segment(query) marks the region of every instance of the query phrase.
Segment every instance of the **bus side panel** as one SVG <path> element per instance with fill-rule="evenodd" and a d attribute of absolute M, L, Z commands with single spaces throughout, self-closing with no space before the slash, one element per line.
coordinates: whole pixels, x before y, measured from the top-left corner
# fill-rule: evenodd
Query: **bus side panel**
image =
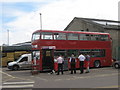
<path fill-rule="evenodd" d="M 110 49 L 106 49 L 106 66 L 111 66 L 112 64 L 112 52 L 111 54 L 112 50 Z"/>

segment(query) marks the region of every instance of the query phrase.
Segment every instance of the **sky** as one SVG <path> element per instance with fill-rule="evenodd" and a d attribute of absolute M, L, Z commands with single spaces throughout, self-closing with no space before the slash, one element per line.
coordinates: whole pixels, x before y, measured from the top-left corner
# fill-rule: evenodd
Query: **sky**
<path fill-rule="evenodd" d="M 118 21 L 118 4 L 119 0 L 0 0 L 0 45 L 7 44 L 11 45 L 14 44 L 30 41 L 31 41 L 32 33 L 37 30 L 41 29 L 40 24 L 41 26 L 40 19 L 40 12 L 42 15 L 41 14 L 42 21 L 42 29 L 45 30 L 64 30 L 67 26 L 73 19 L 75 17 L 90 18 L 101 19 L 114 20 Z M 9 34 L 9 43 L 8 40 L 8 32 Z"/>

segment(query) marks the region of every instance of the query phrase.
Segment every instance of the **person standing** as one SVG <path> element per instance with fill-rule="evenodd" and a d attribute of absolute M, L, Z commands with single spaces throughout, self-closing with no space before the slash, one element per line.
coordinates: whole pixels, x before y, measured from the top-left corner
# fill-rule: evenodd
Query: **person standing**
<path fill-rule="evenodd" d="M 80 74 L 84 73 L 84 64 L 85 56 L 82 54 L 80 54 L 78 58 L 80 62 L 80 69 L 81 73 Z"/>
<path fill-rule="evenodd" d="M 70 60 L 71 72 L 72 75 L 74 70 L 75 75 L 76 73 L 76 57 L 75 59 L 74 54 L 72 54 Z"/>
<path fill-rule="evenodd" d="M 50 66 L 51 70 L 50 74 L 51 74 L 55 73 L 54 68 L 54 61 L 52 59 L 51 62 Z"/>
<path fill-rule="evenodd" d="M 86 73 L 89 73 L 90 71 L 89 67 L 90 63 L 90 55 L 88 53 L 86 56 Z"/>
<path fill-rule="evenodd" d="M 62 56 L 61 55 L 57 58 L 58 66 L 58 70 L 57 75 L 59 75 L 60 70 L 63 75 L 63 66 L 64 60 Z"/>

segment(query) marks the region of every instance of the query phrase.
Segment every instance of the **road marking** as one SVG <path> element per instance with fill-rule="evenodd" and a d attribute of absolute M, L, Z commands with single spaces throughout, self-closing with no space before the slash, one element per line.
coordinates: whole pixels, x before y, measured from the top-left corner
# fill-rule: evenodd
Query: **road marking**
<path fill-rule="evenodd" d="M 10 85 L 4 86 L 0 86 L 2 88 L 30 88 L 34 86 L 31 84 L 29 85 Z"/>
<path fill-rule="evenodd" d="M 30 76 L 32 77 L 39 78 L 39 79 L 47 82 L 48 80 L 47 79 L 36 76 Z"/>
<path fill-rule="evenodd" d="M 2 81 L 5 82 L 15 78 L 23 80 L 27 80 L 32 81 L 34 80 L 24 78 L 16 77 L 13 76 L 2 71 L 0 71 L 0 73 L 7 75 L 7 76 L 12 78 L 5 80 Z"/>
<path fill-rule="evenodd" d="M 120 85 L 115 85 L 111 86 L 107 86 L 101 87 L 95 87 L 98 88 L 119 88 L 120 86 Z"/>
<path fill-rule="evenodd" d="M 0 87 L 5 88 L 30 88 L 34 86 L 34 84 L 33 86 L 34 82 L 6 82 L 2 84 L 4 85 L 2 86 L 0 86 Z"/>
<path fill-rule="evenodd" d="M 74 80 L 78 79 L 76 80 L 80 79 L 84 79 L 91 78 L 100 77 L 111 76 L 118 75 L 118 73 L 114 73 L 110 74 L 105 74 L 99 75 L 87 76 L 73 76 L 69 78 L 61 79 L 55 79 L 55 81 L 68 80 Z"/>
<path fill-rule="evenodd" d="M 2 84 L 6 85 L 7 83 L 7 85 L 10 84 L 31 84 L 35 82 L 6 82 Z"/>
<path fill-rule="evenodd" d="M 0 73 L 2 73 L 12 78 L 16 78 L 15 77 L 2 71 L 0 71 Z"/>

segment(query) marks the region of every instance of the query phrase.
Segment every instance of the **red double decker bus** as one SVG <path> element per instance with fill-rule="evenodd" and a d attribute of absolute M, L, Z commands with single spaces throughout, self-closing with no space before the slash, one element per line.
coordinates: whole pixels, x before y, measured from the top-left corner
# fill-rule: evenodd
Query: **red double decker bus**
<path fill-rule="evenodd" d="M 74 53 L 76 57 L 77 60 L 76 64 L 76 68 L 79 68 L 79 61 L 77 58 L 78 57 L 80 53 L 86 54 L 86 53 L 90 54 L 91 58 L 90 63 L 90 67 L 94 67 L 109 66 L 112 64 L 112 55 L 110 34 L 106 33 L 90 32 L 71 31 L 62 31 L 44 30 L 36 30 L 32 35 L 32 57 L 33 57 L 32 59 L 35 65 L 37 65 L 39 70 L 41 71 L 52 68 L 50 67 L 53 66 L 54 66 L 54 68 L 57 72 L 57 64 L 56 59 L 60 53 L 64 58 L 64 69 L 68 69 L 70 68 L 69 59 L 72 53 Z"/>

